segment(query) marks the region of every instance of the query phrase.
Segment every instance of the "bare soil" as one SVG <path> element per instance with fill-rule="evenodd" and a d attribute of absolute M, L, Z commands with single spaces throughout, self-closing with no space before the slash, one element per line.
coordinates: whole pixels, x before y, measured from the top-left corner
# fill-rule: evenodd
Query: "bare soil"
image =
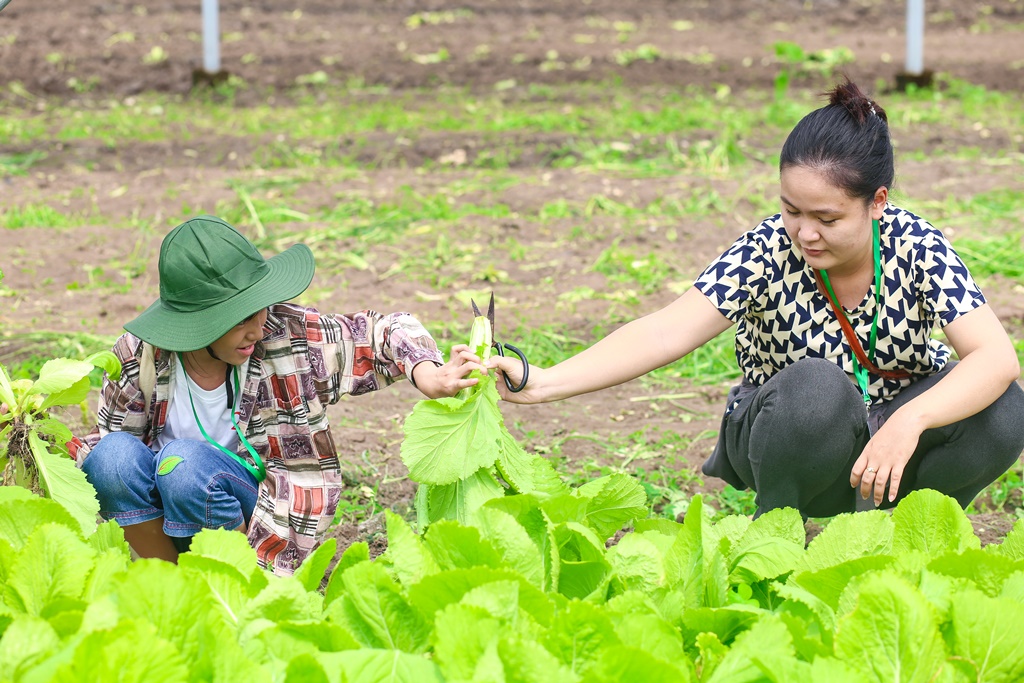
<path fill-rule="evenodd" d="M 387 87 L 391 93 L 452 85 L 487 92 L 506 86 L 509 97 L 529 97 L 522 85 L 615 82 L 632 87 L 770 89 L 779 70 L 772 45 L 793 40 L 808 51 L 846 47 L 857 56 L 847 70 L 854 79 L 883 93 L 895 83 L 904 59 L 903 6 L 881 0 L 537 1 L 294 0 L 288 3 L 220 1 L 223 68 L 244 81 L 235 106 L 266 105 L 269 92 L 287 102 L 298 79 L 320 72 L 329 83 Z M 43 108 L 54 101 L 79 103 L 84 114 L 110 98 L 126 103 L 141 92 L 193 93 L 194 71 L 201 67 L 200 2 L 196 1 L 14 0 L 0 15 L 0 107 Z M 0 177 L 0 206 L 59 199 L 62 212 L 100 212 L 123 221 L 137 213 L 165 222 L 186 204 L 203 211 L 238 199 L 229 182 L 262 176 L 254 153 L 267 141 L 223 135 L 166 141 L 69 142 L 46 136 L 29 146 L 0 148 L 0 154 L 46 153 L 28 175 Z M 91 226 L 62 232 L 40 225 L 0 233 L 0 265 L 6 276 L 0 302 L 0 329 L 7 334 L 69 331 L 113 335 L 157 295 L 156 258 L 162 233 Z M 657 387 L 638 380 L 613 389 L 547 406 L 505 408 L 506 419 L 525 446 L 541 448 L 567 472 L 603 466 L 671 470 L 695 492 L 721 487 L 698 474 L 700 465 L 710 452 L 728 384 Z M 450 292 L 493 288 L 509 322 L 559 323 L 571 337 L 591 340 L 594 320 L 608 316 L 609 301 L 551 305 L 559 294 L 580 286 L 606 287 L 605 279 L 587 269 L 605 245 L 591 239 L 551 251 L 549 263 L 498 262 L 513 282 L 530 283 L 529 300 L 512 285 L 464 277 L 437 289 L 382 262 L 344 273 L 342 282 L 313 281 L 323 310 L 410 310 L 427 324 L 449 320 L 462 306 Z M 930 0 L 925 40 L 926 68 L 996 90 L 1024 90 L 1024 1 Z M 409 510 L 414 489 L 398 456 L 402 421 L 420 394 L 401 383 L 377 394 L 344 400 L 332 409 L 335 438 L 343 447 L 353 492 L 367 485 L 372 496 L 353 495 L 353 504 Z M 458 176 L 422 173 L 423 167 L 459 151 L 471 161 L 494 141 L 470 134 L 425 133 L 410 141 L 382 132 L 356 140 L 339 140 L 331 153 L 356 155 L 368 168 L 343 191 L 389 198 L 408 185 L 423 193 Z M 540 134 L 518 141 L 523 152 L 511 166 L 530 182 L 497 191 L 495 198 L 522 216 L 553 199 L 585 200 L 597 193 L 638 202 L 711 183 L 697 176 L 638 181 L 551 167 L 544 150 L 559 147 L 561 136 Z M 961 166 L 899 160 L 899 189 L 909 197 L 938 199 L 950 194 L 1017 185 L 1016 169 L 1006 166 Z M 663 252 L 684 281 L 759 217 L 737 205 L 738 217 L 678 226 L 679 238 Z M 977 135 L 952 125 L 908 130 L 898 141 L 900 153 L 976 146 L 982 151 L 1021 148 L 1022 141 L 1007 134 Z M 520 243 L 547 243 L 560 227 L 516 219 L 473 221 L 494 247 L 512 236 Z M 995 310 L 1017 337 L 1024 328 L 1024 297 L 1018 285 L 997 281 L 985 289 Z M 607 447 L 634 433 L 653 447 L 666 432 L 690 439 L 671 456 L 645 454 L 627 464 Z M 340 546 L 367 539 L 379 553 L 382 535 L 379 517 L 354 513 L 337 528 Z M 587 222 L 587 232 L 638 247 L 662 242 L 663 225 L 646 234 L 622 234 L 615 217 L 597 216 Z M 1001 538 L 1013 520 L 999 512 L 973 519 L 984 543 Z M 300 201 L 314 207 L 334 202 L 340 189 L 312 182 L 296 191 Z M 676 296 L 667 289 L 641 297 L 641 306 L 618 310 L 625 319 L 654 309 Z M 811 70 L 793 72 L 800 86 L 825 89 L 830 77 Z M 93 281 L 112 276 L 111 263 L 136 269 L 128 286 Z M 654 46 L 661 58 L 626 62 L 644 46 Z M 341 242 L 317 252 L 321 261 L 353 245 Z M 769 152 L 776 141 L 746 141 Z M 0 354 L 26 353 L 9 342 Z M 429 247 L 435 235 L 411 248 Z"/>

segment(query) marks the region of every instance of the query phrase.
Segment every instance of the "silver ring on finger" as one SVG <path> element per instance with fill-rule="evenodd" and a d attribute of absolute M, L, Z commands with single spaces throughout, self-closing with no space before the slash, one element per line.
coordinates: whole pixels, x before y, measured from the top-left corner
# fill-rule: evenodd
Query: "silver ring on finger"
<path fill-rule="evenodd" d="M 865 471 L 866 474 L 873 474 L 877 471 L 876 468 L 872 467 L 868 467 Z"/>

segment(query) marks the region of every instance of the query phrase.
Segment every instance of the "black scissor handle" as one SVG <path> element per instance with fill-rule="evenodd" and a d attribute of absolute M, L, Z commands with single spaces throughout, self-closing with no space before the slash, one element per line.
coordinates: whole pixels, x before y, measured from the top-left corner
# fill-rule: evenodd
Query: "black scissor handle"
<path fill-rule="evenodd" d="M 528 381 L 529 375 L 529 365 L 526 356 L 520 349 L 513 345 L 506 343 L 503 345 L 495 340 L 491 345 L 501 357 L 505 356 L 503 348 L 508 350 L 516 354 L 523 364 L 523 375 L 519 384 L 514 387 L 506 373 L 502 373 L 505 385 L 510 392 L 516 393 L 522 391 L 525 387 Z"/>

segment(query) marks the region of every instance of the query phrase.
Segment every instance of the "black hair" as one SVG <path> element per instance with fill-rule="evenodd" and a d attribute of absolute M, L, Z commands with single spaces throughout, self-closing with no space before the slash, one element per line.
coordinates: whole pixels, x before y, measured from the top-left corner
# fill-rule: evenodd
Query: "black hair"
<path fill-rule="evenodd" d="M 843 190 L 852 198 L 860 198 L 870 202 L 878 188 L 884 186 L 891 190 L 894 180 L 894 156 L 885 112 L 880 105 L 868 98 L 855 83 L 847 79 L 824 94 L 829 97 L 829 104 L 808 114 L 800 121 L 787 138 L 783 146 L 780 159 L 780 171 L 793 166 L 803 166 L 823 172 L 832 184 Z"/>

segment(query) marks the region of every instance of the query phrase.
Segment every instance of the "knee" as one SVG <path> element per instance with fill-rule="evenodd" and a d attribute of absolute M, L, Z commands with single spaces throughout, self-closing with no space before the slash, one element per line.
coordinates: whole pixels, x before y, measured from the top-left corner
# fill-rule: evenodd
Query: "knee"
<path fill-rule="evenodd" d="M 138 437 L 124 432 L 111 432 L 102 438 L 97 444 L 87 455 L 82 464 L 82 468 L 89 480 L 100 480 L 116 476 L 125 468 L 145 459 L 152 461 L 153 453 Z"/>
<path fill-rule="evenodd" d="M 156 486 L 165 499 L 180 496 L 184 492 L 193 492 L 197 487 L 201 489 L 207 487 L 210 476 L 210 456 L 204 443 L 186 439 L 180 439 L 169 442 L 161 449 L 156 469 Z"/>
<path fill-rule="evenodd" d="M 986 450 L 990 453 L 1002 453 L 1008 467 L 1018 459 L 1024 449 L 1024 390 L 1015 382 L 987 409 L 980 414 L 983 424 L 979 430 L 989 441 Z"/>
<path fill-rule="evenodd" d="M 795 425 L 805 425 L 820 432 L 824 428 L 831 429 L 845 421 L 852 420 L 858 424 L 865 419 L 865 409 L 863 401 L 843 370 L 829 360 L 817 358 L 806 358 L 786 368 L 772 378 L 766 398 L 787 420 Z"/>
<path fill-rule="evenodd" d="M 111 432 L 102 438 L 99 442 L 87 455 L 82 464 L 82 469 L 87 479 L 97 491 L 101 498 L 106 494 L 117 495 L 125 488 L 126 475 L 130 472 L 151 470 L 154 456 L 153 452 L 136 436 L 122 432 Z"/>

